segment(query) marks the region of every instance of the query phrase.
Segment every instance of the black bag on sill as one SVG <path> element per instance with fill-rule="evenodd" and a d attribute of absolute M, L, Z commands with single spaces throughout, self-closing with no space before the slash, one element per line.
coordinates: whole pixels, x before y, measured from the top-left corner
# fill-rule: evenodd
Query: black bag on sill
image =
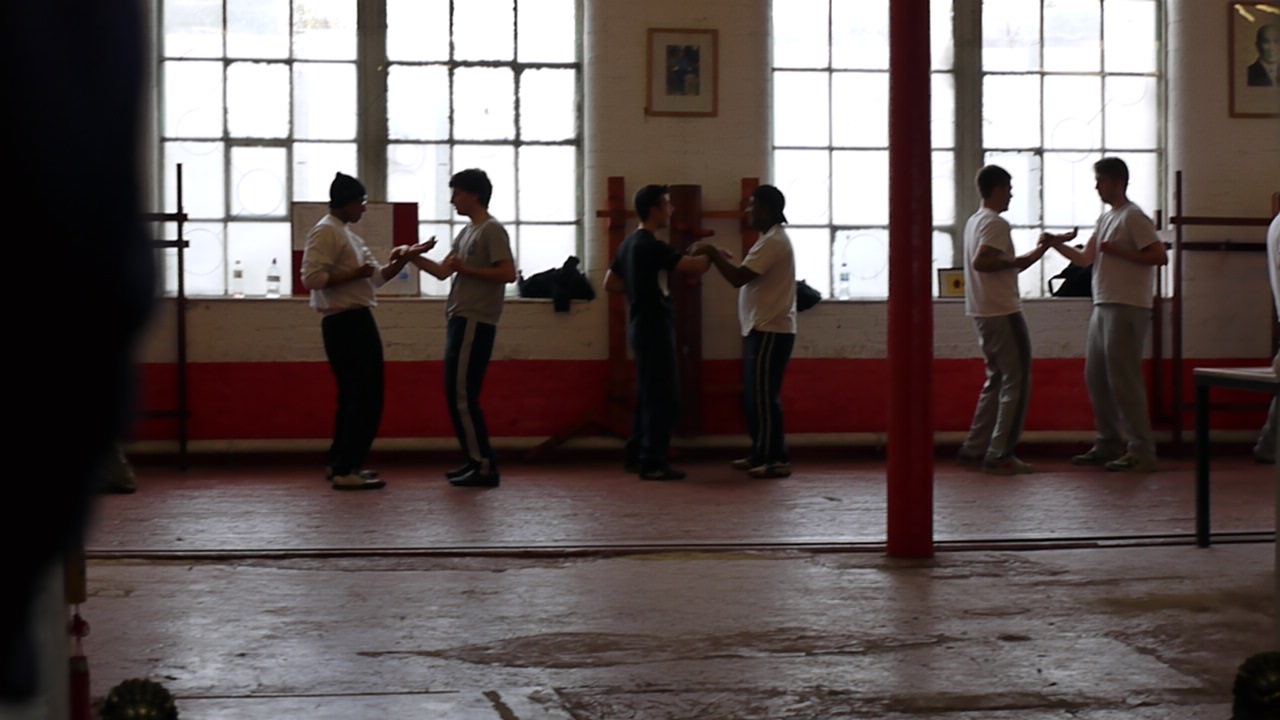
<path fill-rule="evenodd" d="M 811 308 L 820 302 L 823 298 L 820 292 L 808 285 L 804 280 L 799 280 L 796 285 L 796 306 L 798 312 L 803 312 Z"/>
<path fill-rule="evenodd" d="M 576 256 L 569 256 L 562 267 L 537 273 L 528 278 L 520 277 L 517 281 L 519 297 L 530 298 L 552 299 L 554 310 L 558 312 L 569 312 L 571 300 L 594 300 L 596 296 L 595 292 L 586 276 L 578 270 L 579 260 Z"/>
<path fill-rule="evenodd" d="M 1051 295 L 1055 297 L 1092 297 L 1092 268 L 1070 264 L 1058 274 L 1049 278 L 1048 283 Z M 1054 280 L 1059 280 L 1060 283 L 1056 289 L 1053 284 Z"/>

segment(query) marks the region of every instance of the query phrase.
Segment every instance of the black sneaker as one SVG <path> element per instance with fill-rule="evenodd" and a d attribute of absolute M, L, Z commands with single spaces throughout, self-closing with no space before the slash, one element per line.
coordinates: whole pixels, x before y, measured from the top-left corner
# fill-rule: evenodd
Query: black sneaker
<path fill-rule="evenodd" d="M 474 468 L 464 475 L 449 480 L 450 484 L 455 487 L 480 487 L 487 488 L 498 487 L 500 484 L 500 477 L 497 472 L 481 473 L 478 468 Z"/>
<path fill-rule="evenodd" d="M 452 470 L 450 470 L 445 472 L 445 477 L 450 480 L 458 479 L 474 471 L 478 467 L 473 463 L 469 463 Z"/>
<path fill-rule="evenodd" d="M 684 472 L 673 469 L 668 466 L 642 471 L 639 476 L 643 480 L 660 481 L 684 480 L 688 475 Z"/>

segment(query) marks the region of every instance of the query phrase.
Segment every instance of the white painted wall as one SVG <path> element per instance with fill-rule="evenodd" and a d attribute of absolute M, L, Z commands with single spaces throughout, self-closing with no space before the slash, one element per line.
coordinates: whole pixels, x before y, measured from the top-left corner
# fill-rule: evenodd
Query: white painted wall
<path fill-rule="evenodd" d="M 707 210 L 736 208 L 741 177 L 769 177 L 768 0 L 652 0 L 646 3 L 584 0 L 584 166 L 587 268 L 598 288 L 604 275 L 605 225 L 594 213 L 605 206 L 605 178 L 622 174 L 631 191 L 648 182 L 701 184 Z M 1185 171 L 1188 214 L 1266 215 L 1270 193 L 1280 189 L 1280 122 L 1226 117 L 1226 4 L 1207 0 L 1169 0 L 1168 87 L 1169 168 Z M 1261 254 L 1214 254 L 1189 257 L 1186 270 L 1186 353 L 1189 358 L 1269 357 L 1268 288 Z M 235 301 L 214 299 L 194 302 L 190 314 L 190 359 L 199 362 L 323 361 L 317 318 L 300 299 Z M 718 28 L 720 45 L 720 112 L 717 118 L 654 118 L 644 116 L 646 27 Z M 498 359 L 603 359 L 607 356 L 606 303 L 575 304 L 572 314 L 554 314 L 546 302 L 509 302 L 494 353 Z M 824 303 L 802 316 L 796 357 L 884 357 L 887 311 L 883 303 Z M 441 301 L 388 299 L 377 310 L 389 360 L 440 359 L 444 347 L 443 310 Z M 1089 304 L 1076 300 L 1046 300 L 1027 303 L 1028 321 L 1038 357 L 1082 357 Z M 707 358 L 730 358 L 739 355 L 734 291 L 712 273 L 704 289 L 704 352 Z M 974 357 L 977 347 L 960 303 L 939 302 L 934 317 L 938 357 Z M 163 304 L 142 354 L 146 362 L 172 361 L 172 303 Z M 1261 240 L 1262 232 L 1239 228 L 1196 232 L 1196 239 Z M 739 245 L 735 221 L 708 222 L 726 246 Z"/>

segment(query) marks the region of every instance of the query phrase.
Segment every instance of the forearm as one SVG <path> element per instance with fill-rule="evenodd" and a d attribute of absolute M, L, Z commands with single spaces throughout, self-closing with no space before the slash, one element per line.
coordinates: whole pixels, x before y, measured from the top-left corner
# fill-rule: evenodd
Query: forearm
<path fill-rule="evenodd" d="M 723 277 L 735 288 L 739 288 L 748 283 L 755 275 L 742 267 L 731 262 L 720 253 L 717 252 L 706 256 Z"/>
<path fill-rule="evenodd" d="M 415 257 L 410 260 L 414 265 L 424 272 L 428 273 L 439 280 L 446 280 L 451 275 L 441 265 L 429 259 L 419 257 Z"/>
<path fill-rule="evenodd" d="M 407 258 L 402 257 L 383 267 L 380 272 L 383 283 L 388 282 L 399 274 L 408 262 Z"/>
<path fill-rule="evenodd" d="M 1054 249 L 1074 264 L 1083 267 L 1087 267 L 1093 265 L 1093 258 L 1088 256 L 1082 251 L 1069 246 L 1064 242 L 1053 242 Z"/>
<path fill-rule="evenodd" d="M 513 273 L 509 268 L 503 267 L 491 267 L 485 268 L 468 266 L 464 264 L 460 264 L 457 270 L 458 274 L 488 282 L 499 284 L 507 284 L 515 280 Z"/>

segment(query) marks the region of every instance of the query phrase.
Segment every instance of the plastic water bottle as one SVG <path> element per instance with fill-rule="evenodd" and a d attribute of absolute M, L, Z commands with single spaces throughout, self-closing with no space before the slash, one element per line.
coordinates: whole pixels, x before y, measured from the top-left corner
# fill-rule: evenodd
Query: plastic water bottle
<path fill-rule="evenodd" d="M 838 276 L 836 288 L 836 298 L 840 300 L 848 300 L 851 296 L 850 274 L 847 263 L 842 263 Z"/>
<path fill-rule="evenodd" d="M 274 257 L 268 269 L 266 280 L 266 298 L 280 298 L 280 270 L 277 261 Z"/>
<path fill-rule="evenodd" d="M 241 261 L 236 260 L 233 267 L 230 285 L 230 294 L 235 298 L 245 298 L 244 287 L 243 269 Z"/>

